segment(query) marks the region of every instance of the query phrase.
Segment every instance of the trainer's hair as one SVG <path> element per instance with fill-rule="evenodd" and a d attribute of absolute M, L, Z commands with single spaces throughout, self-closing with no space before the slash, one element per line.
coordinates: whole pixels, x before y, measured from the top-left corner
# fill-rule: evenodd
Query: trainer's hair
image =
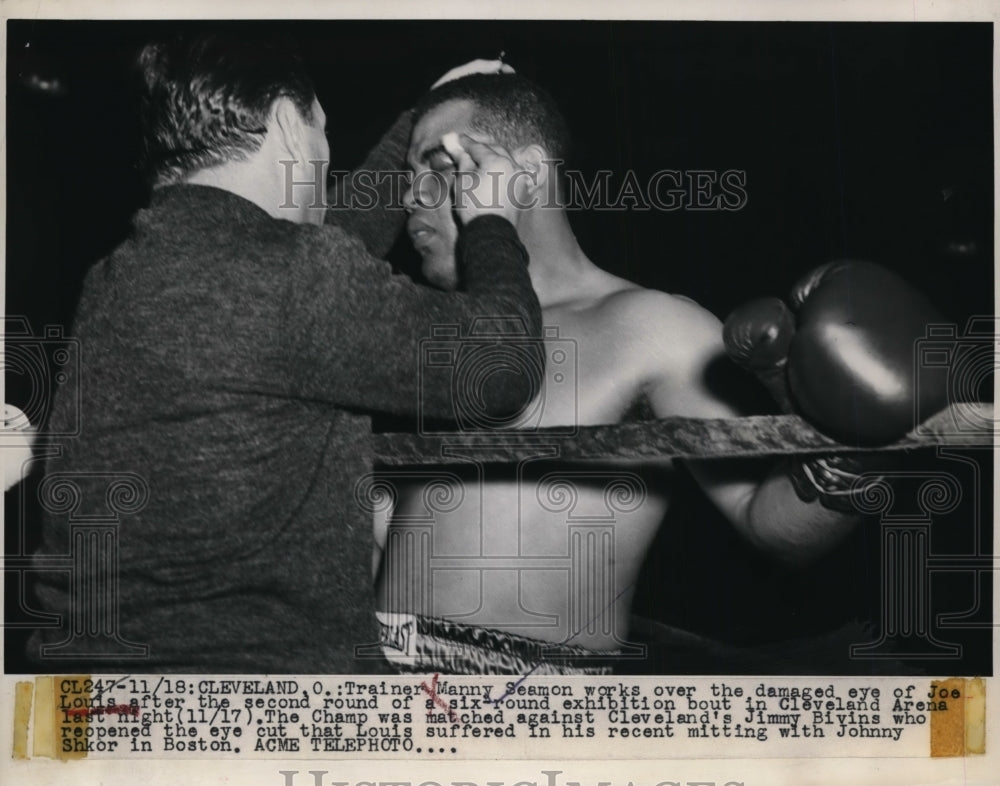
<path fill-rule="evenodd" d="M 153 187 L 179 182 L 195 171 L 246 158 L 261 147 L 265 134 L 272 103 L 281 96 L 292 100 L 307 122 L 313 122 L 314 87 L 300 58 L 285 45 L 269 42 L 240 40 L 207 33 L 193 38 L 180 36 L 166 43 L 147 44 L 138 58 L 145 87 L 142 100 L 143 166 Z"/>
<path fill-rule="evenodd" d="M 474 74 L 451 81 L 429 92 L 419 101 L 414 110 L 414 121 L 448 101 L 457 100 L 470 100 L 475 106 L 471 128 L 489 134 L 505 147 L 511 149 L 530 144 L 541 144 L 554 159 L 564 161 L 570 154 L 571 141 L 566 121 L 552 97 L 544 90 L 523 77 L 515 74 Z"/>

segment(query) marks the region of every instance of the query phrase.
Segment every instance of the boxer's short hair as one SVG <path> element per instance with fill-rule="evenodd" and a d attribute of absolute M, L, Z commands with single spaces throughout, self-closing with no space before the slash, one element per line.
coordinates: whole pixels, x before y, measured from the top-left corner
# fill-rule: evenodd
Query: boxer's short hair
<path fill-rule="evenodd" d="M 570 137 L 566 120 L 549 93 L 523 77 L 515 74 L 475 74 L 451 81 L 427 93 L 414 109 L 414 121 L 445 103 L 454 100 L 470 100 L 475 107 L 471 128 L 489 134 L 509 150 L 530 144 L 541 144 L 554 159 L 565 161 L 570 154 Z"/>
<path fill-rule="evenodd" d="M 290 98 L 308 123 L 312 122 L 315 90 L 303 63 L 286 42 L 254 41 L 207 34 L 194 37 L 178 37 L 166 42 L 146 45 L 138 58 L 145 88 L 142 96 L 143 160 L 147 176 L 154 186 L 176 183 L 196 171 L 245 158 L 260 148 L 265 136 L 271 106 L 278 97 Z"/>

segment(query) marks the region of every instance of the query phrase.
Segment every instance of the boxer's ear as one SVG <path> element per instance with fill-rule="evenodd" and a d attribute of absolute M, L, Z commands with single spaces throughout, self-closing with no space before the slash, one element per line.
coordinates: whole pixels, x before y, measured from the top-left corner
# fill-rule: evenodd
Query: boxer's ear
<path fill-rule="evenodd" d="M 530 195 L 543 192 L 549 182 L 551 160 L 544 148 L 536 144 L 530 144 L 512 151 L 512 156 L 518 167 L 530 173 L 530 177 L 524 179 Z"/>

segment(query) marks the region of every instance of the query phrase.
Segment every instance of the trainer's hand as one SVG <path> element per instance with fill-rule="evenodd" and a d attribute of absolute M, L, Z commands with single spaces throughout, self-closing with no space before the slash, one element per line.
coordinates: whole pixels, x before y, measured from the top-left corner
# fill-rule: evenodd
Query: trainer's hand
<path fill-rule="evenodd" d="M 451 69 L 436 81 L 431 88 L 433 90 L 448 82 L 467 76 L 475 74 L 483 74 L 514 73 L 514 69 L 499 59 L 490 60 L 484 59 L 477 59 Z"/>
<path fill-rule="evenodd" d="M 442 136 L 442 144 L 455 163 L 453 187 L 454 208 L 462 223 L 466 224 L 480 215 L 498 215 L 508 220 L 516 227 L 519 213 L 514 192 L 516 184 L 515 177 L 519 173 L 516 165 L 508 152 L 498 145 L 491 145 L 476 141 L 466 135 L 452 132 Z"/>

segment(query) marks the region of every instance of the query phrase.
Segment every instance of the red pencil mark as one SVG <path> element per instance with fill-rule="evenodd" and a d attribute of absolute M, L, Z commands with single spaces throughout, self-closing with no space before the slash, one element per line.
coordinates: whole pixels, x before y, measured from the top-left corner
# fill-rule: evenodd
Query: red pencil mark
<path fill-rule="evenodd" d="M 90 716 L 106 714 L 129 715 L 138 717 L 139 713 L 139 705 L 108 705 L 104 706 L 77 708 L 71 708 L 63 710 L 67 716 L 73 717 L 78 716 Z"/>
<path fill-rule="evenodd" d="M 458 716 L 446 701 L 438 696 L 437 691 L 437 686 L 440 675 L 436 672 L 429 687 L 426 682 L 422 681 L 419 685 L 431 699 L 433 703 L 448 713 L 449 720 L 453 723 L 458 723 Z"/>

